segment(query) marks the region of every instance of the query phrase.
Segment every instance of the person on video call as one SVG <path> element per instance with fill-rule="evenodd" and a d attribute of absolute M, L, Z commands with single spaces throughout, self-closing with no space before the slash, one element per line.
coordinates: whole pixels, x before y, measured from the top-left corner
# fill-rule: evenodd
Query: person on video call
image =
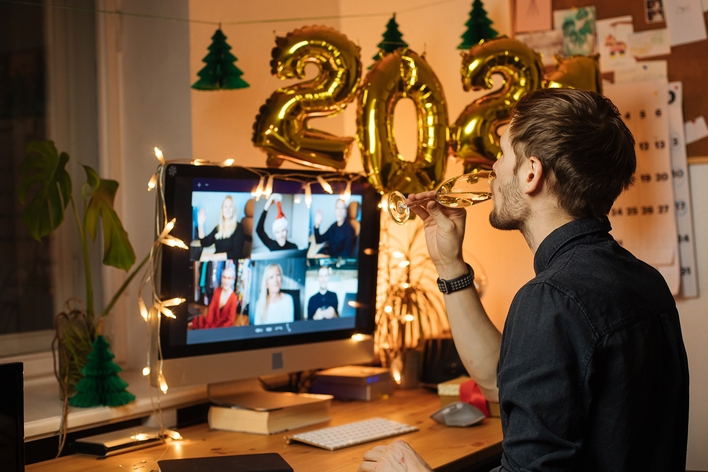
<path fill-rule="evenodd" d="M 282 196 L 279 194 L 272 194 L 267 201 L 261 214 L 255 231 L 266 247 L 273 251 L 291 249 L 297 249 L 297 245 L 287 240 L 288 232 L 288 221 L 282 210 Z M 272 231 L 275 239 L 270 238 L 265 231 L 265 221 L 267 213 L 273 202 L 277 203 L 277 215 L 272 224 Z"/>
<path fill-rule="evenodd" d="M 518 291 L 509 310 L 502 334 L 490 321 L 471 282 L 472 269 L 464 263 L 462 245 L 465 229 L 466 210 L 444 208 L 432 200 L 433 191 L 408 196 L 407 202 L 423 222 L 429 254 L 443 282 L 463 278 L 465 288 L 452 290 L 443 296 L 455 344 L 467 370 L 490 402 L 499 402 L 504 437 L 500 471 L 685 471 L 687 445 L 689 378 L 687 361 L 676 304 L 663 278 L 654 268 L 637 259 L 613 239 L 607 215 L 618 195 L 632 183 L 636 163 L 633 138 L 611 101 L 595 93 L 569 89 L 543 89 L 524 96 L 515 107 L 510 125 L 501 138 L 502 155 L 493 167 L 491 225 L 498 229 L 520 231 L 534 255 L 535 277 Z M 402 440 L 367 451 L 359 471 L 430 471 L 429 465 Z M 421 208 L 413 204 L 429 199 Z"/>
<path fill-rule="evenodd" d="M 319 266 L 317 273 L 317 277 L 319 288 L 318 292 L 311 296 L 308 302 L 308 319 L 314 320 L 329 319 L 335 318 L 339 316 L 338 309 L 338 298 L 336 293 L 328 290 L 328 285 L 330 274 L 330 268 L 326 266 Z"/>
<path fill-rule="evenodd" d="M 236 266 L 232 263 L 226 265 L 221 274 L 221 285 L 214 290 L 206 315 L 197 316 L 192 319 L 190 328 L 195 329 L 220 328 L 234 326 L 236 318 L 238 305 L 238 298 L 234 290 L 236 279 Z"/>
<path fill-rule="evenodd" d="M 255 325 L 291 322 L 294 321 L 294 302 L 291 295 L 281 291 L 283 272 L 279 264 L 274 263 L 269 265 L 264 269 L 259 298 L 257 302 L 254 320 Z"/>
<path fill-rule="evenodd" d="M 238 224 L 236 219 L 234 199 L 228 194 L 224 199 L 221 206 L 221 216 L 218 224 L 207 236 L 205 230 L 205 225 L 207 217 L 205 209 L 201 208 L 198 213 L 198 236 L 203 251 L 200 260 L 235 260 L 244 257 L 243 249 L 246 238 L 244 231 L 243 225 Z M 203 250 L 214 244 L 214 254 L 206 254 Z"/>
<path fill-rule="evenodd" d="M 347 204 L 343 199 L 337 199 L 335 206 L 335 222 L 329 227 L 325 233 L 321 234 L 319 229 L 323 219 L 323 215 L 321 209 L 316 209 L 314 220 L 314 235 L 316 243 L 321 243 L 328 242 L 327 253 L 331 257 L 354 257 L 355 232 L 347 218 Z"/>

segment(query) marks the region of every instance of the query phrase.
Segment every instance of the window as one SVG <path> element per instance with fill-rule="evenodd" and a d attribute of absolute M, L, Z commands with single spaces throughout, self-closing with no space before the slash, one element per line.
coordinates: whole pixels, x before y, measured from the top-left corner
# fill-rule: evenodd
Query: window
<path fill-rule="evenodd" d="M 69 168 L 75 183 L 74 194 L 80 190 L 83 174 L 78 162 L 97 168 L 97 134 L 95 22 L 92 1 L 66 1 L 65 4 L 80 10 L 63 10 L 43 6 L 42 2 L 28 3 L 0 3 L 0 166 L 0 237 L 3 249 L 0 253 L 0 357 L 14 356 L 20 361 L 30 353 L 49 351 L 54 333 L 54 316 L 63 309 L 65 300 L 72 296 L 83 298 L 82 259 L 71 213 L 59 230 L 39 243 L 29 236 L 21 216 L 22 208 L 17 199 L 19 172 L 26 144 L 32 140 L 53 139 L 59 150 L 68 152 L 71 157 Z M 100 302 L 101 285 L 98 279 L 93 285 Z M 98 266 L 94 273 L 101 273 Z"/>

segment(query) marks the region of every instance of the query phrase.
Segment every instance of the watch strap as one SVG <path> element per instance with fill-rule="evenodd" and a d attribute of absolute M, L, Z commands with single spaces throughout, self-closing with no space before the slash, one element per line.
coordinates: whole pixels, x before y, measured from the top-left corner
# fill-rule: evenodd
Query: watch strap
<path fill-rule="evenodd" d="M 445 294 L 452 293 L 464 289 L 473 285 L 473 281 L 474 273 L 470 265 L 466 264 L 468 269 L 468 273 L 462 276 L 453 279 L 445 280 L 437 277 L 437 283 L 440 291 Z"/>

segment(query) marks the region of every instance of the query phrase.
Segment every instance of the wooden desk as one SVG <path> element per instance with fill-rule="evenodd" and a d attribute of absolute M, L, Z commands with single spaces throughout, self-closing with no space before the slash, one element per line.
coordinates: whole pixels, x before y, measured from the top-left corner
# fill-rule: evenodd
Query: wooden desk
<path fill-rule="evenodd" d="M 181 458 L 268 452 L 278 452 L 293 468 L 295 472 L 328 471 L 342 471 L 355 472 L 362 459 L 364 452 L 378 444 L 387 444 L 396 438 L 388 439 L 347 448 L 332 452 L 301 444 L 285 445 L 282 434 L 268 436 L 220 431 L 210 431 L 206 424 L 185 428 L 180 432 L 185 439 L 132 452 L 128 452 L 104 459 L 75 455 L 27 466 L 27 472 L 75 472 L 88 471 L 143 472 L 158 471 L 157 460 Z M 352 422 L 374 417 L 382 417 L 417 426 L 419 431 L 397 437 L 408 442 L 438 471 L 455 471 L 484 461 L 501 453 L 501 426 L 498 418 L 487 418 L 482 424 L 468 428 L 449 428 L 436 423 L 428 417 L 440 407 L 439 398 L 436 394 L 422 390 L 397 390 L 390 398 L 369 403 L 334 401 L 331 409 L 332 421 L 299 430 L 303 431 Z"/>

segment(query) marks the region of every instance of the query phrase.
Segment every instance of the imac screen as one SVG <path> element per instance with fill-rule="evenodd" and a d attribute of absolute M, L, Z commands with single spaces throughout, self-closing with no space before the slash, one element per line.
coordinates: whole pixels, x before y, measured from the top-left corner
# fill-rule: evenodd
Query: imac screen
<path fill-rule="evenodd" d="M 171 164 L 165 169 L 164 194 L 167 219 L 177 218 L 172 234 L 190 246 L 188 251 L 171 248 L 163 249 L 160 275 L 161 299 L 180 297 L 187 301 L 174 309 L 176 319 L 163 319 L 160 329 L 162 358 L 193 356 L 344 339 L 356 333 L 373 333 L 379 229 L 379 195 L 365 180 L 346 175 L 332 179 L 333 194 L 326 193 L 316 179 L 320 172 L 232 168 Z M 273 175 L 272 194 L 253 196 L 263 174 Z M 343 198 L 348 179 L 352 179 L 350 197 Z M 303 181 L 309 181 L 310 192 L 306 192 Z M 298 180 L 289 179 L 288 175 L 298 175 Z"/>

